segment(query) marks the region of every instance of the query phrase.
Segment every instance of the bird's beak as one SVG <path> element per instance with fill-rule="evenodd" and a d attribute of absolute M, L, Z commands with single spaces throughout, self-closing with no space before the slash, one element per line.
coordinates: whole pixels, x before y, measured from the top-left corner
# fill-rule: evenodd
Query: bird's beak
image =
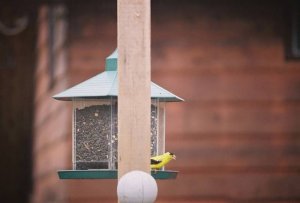
<path fill-rule="evenodd" d="M 172 158 L 175 160 L 176 160 L 176 156 L 174 154 Z"/>

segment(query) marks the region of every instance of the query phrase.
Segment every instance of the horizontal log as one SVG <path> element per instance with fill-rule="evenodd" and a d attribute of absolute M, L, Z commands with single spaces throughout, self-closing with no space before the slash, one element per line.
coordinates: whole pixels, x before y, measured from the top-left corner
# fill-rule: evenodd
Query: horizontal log
<path fill-rule="evenodd" d="M 210 197 L 206 197 L 200 196 L 202 197 L 194 196 L 190 196 L 180 197 L 174 198 L 176 197 L 161 198 L 159 195 L 158 198 L 156 201 L 158 203 L 219 203 L 238 202 L 248 202 L 250 201 L 243 201 L 230 198 Z M 300 203 L 300 200 L 298 199 L 288 198 L 282 199 L 268 198 L 266 199 L 262 199 L 256 200 L 258 199 L 252 199 L 250 202 L 269 203 L 289 203 L 291 202 L 296 203 Z"/>
<path fill-rule="evenodd" d="M 102 198 L 105 199 L 109 198 L 116 197 L 117 191 L 117 180 L 69 180 L 67 181 L 67 185 L 69 192 L 70 198 L 75 200 L 78 199 L 82 200 L 83 199 L 87 199 L 85 200 L 92 199 L 98 199 Z"/>
<path fill-rule="evenodd" d="M 193 134 L 200 133 L 274 133 L 282 132 L 283 133 L 300 133 L 300 126 L 298 121 L 300 120 L 300 105 L 276 104 L 271 103 L 267 106 L 263 105 L 262 106 L 253 104 L 254 105 L 230 105 L 202 106 L 197 104 L 197 102 L 188 102 L 178 104 L 169 104 L 167 107 L 167 129 L 166 127 L 167 133 L 175 133 L 186 134 L 191 133 Z"/>
<path fill-rule="evenodd" d="M 71 138 L 67 139 L 65 138 L 66 139 L 61 139 L 53 145 L 42 150 L 36 151 L 35 155 L 34 172 L 35 170 L 34 178 L 37 179 L 41 179 L 46 178 L 54 173 L 56 174 L 57 170 L 69 168 L 71 167 L 71 162 L 72 162 L 70 154 L 71 154 Z"/>
<path fill-rule="evenodd" d="M 220 73 L 204 74 L 192 72 L 190 73 L 183 69 L 182 71 L 173 73 L 171 71 L 168 73 L 152 74 L 153 81 L 182 97 L 187 101 L 300 101 L 299 84 L 300 74 L 295 74 L 295 72 L 263 73 L 254 73 L 250 74 L 246 73 Z"/>
<path fill-rule="evenodd" d="M 200 171 L 204 173 L 218 173 L 219 168 L 220 169 L 224 170 L 224 173 L 232 173 L 238 171 L 260 173 L 271 173 L 275 172 L 279 173 L 292 172 L 300 172 L 300 137 L 295 139 L 246 139 L 233 137 L 233 139 L 227 138 L 202 139 L 194 140 L 188 139 L 189 134 L 186 134 L 187 140 L 182 139 L 174 140 L 167 138 L 166 146 L 166 150 L 175 153 L 177 157 L 177 161 L 173 161 L 165 168 L 175 170 L 185 170 L 188 172 L 196 173 Z"/>
<path fill-rule="evenodd" d="M 170 197 L 179 198 L 183 196 L 191 197 L 195 196 L 204 198 L 209 197 L 240 200 L 252 199 L 257 200 L 264 200 L 268 199 L 272 200 L 281 199 L 287 199 L 289 200 L 294 199 L 299 200 L 300 196 L 299 192 L 300 184 L 300 174 L 249 174 L 237 173 L 235 174 L 189 174 L 179 174 L 177 180 L 171 181 L 158 181 L 159 190 L 161 190 L 160 197 Z"/>

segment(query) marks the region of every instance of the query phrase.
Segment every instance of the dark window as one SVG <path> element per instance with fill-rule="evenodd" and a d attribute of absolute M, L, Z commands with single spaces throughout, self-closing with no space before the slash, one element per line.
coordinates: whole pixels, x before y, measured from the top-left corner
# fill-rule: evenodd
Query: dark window
<path fill-rule="evenodd" d="M 287 10 L 287 26 L 288 24 L 287 31 L 287 38 L 286 55 L 288 59 L 300 59 L 300 3 L 297 1 L 292 1 L 289 5 L 289 6 Z"/>

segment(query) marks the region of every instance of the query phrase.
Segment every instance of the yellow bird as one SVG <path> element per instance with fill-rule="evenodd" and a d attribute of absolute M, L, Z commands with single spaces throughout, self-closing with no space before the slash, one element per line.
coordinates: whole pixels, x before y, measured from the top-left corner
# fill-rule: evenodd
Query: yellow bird
<path fill-rule="evenodd" d="M 165 153 L 151 158 L 151 169 L 159 169 L 166 165 L 168 163 L 173 159 L 176 160 L 176 158 L 175 154 L 168 152 Z"/>

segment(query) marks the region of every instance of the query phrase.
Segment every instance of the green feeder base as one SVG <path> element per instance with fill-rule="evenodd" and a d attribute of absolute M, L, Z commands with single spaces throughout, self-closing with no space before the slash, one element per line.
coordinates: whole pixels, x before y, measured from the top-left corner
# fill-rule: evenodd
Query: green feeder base
<path fill-rule="evenodd" d="M 118 174 L 118 170 L 104 170 L 96 169 L 94 170 L 62 170 L 58 171 L 58 175 L 60 179 L 117 179 Z M 156 179 L 162 179 L 160 180 L 169 179 L 176 179 L 178 171 L 174 171 L 166 170 L 162 171 L 158 170 L 159 171 L 151 171 L 151 175 Z"/>

